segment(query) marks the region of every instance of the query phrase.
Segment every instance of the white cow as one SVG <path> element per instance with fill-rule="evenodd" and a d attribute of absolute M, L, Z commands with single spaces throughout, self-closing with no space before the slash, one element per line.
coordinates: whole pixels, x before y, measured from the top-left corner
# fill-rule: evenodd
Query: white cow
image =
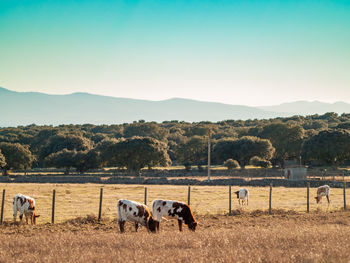
<path fill-rule="evenodd" d="M 319 203 L 321 200 L 323 196 L 327 196 L 326 197 L 329 205 L 330 201 L 329 199 L 330 191 L 330 187 L 328 185 L 324 185 L 317 188 L 317 196 L 315 198 L 317 203 Z"/>
<path fill-rule="evenodd" d="M 244 205 L 245 201 L 248 206 L 249 192 L 247 189 L 243 188 L 241 189 L 240 190 L 235 192 L 235 195 L 236 193 L 238 199 L 239 205 Z M 241 202 L 242 199 L 242 204 Z"/>
<path fill-rule="evenodd" d="M 125 230 L 124 225 L 125 227 L 125 222 L 127 221 L 135 223 L 135 229 L 137 233 L 138 228 L 138 224 L 140 224 L 147 227 L 146 228 L 150 231 L 155 233 L 155 223 L 149 210 L 147 206 L 143 204 L 133 201 L 122 199 L 120 200 L 119 200 L 117 205 L 118 219 L 120 230 L 122 234 Z"/>
<path fill-rule="evenodd" d="M 30 218 L 31 222 L 31 224 L 36 224 L 36 218 L 41 216 L 35 214 L 35 202 L 34 198 L 20 194 L 18 194 L 14 197 L 13 202 L 13 212 L 14 222 L 16 222 L 17 213 L 19 210 L 20 216 L 19 214 L 20 220 L 22 223 L 23 214 L 25 214 L 26 220 L 27 225 L 28 223 L 28 218 Z"/>

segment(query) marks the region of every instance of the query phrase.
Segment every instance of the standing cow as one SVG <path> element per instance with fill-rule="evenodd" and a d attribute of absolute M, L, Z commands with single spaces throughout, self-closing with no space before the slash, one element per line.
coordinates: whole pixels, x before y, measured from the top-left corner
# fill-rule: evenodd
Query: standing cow
<path fill-rule="evenodd" d="M 241 189 L 240 190 L 235 192 L 235 195 L 236 193 L 238 199 L 239 205 L 244 205 L 245 201 L 248 206 L 249 192 L 247 189 L 243 188 Z M 242 199 L 242 203 L 241 201 Z"/>
<path fill-rule="evenodd" d="M 20 216 L 20 220 L 22 223 L 23 214 L 25 214 L 26 220 L 27 225 L 28 223 L 28 218 L 30 218 L 31 222 L 31 224 L 36 224 L 36 218 L 40 217 L 40 215 L 36 215 L 35 212 L 35 202 L 34 198 L 20 194 L 18 194 L 14 197 L 13 202 L 13 212 L 14 222 L 16 222 L 17 212 L 19 211 L 20 213 L 19 218 Z"/>
<path fill-rule="evenodd" d="M 117 206 L 118 216 L 118 220 L 121 233 L 125 232 L 125 222 L 127 221 L 136 223 L 135 224 L 135 230 L 137 233 L 138 227 L 139 223 L 140 224 L 146 227 L 149 231 L 154 232 L 156 231 L 156 224 L 152 217 L 152 216 L 147 206 L 143 204 L 133 201 L 121 199 L 120 201 L 119 199 Z"/>
<path fill-rule="evenodd" d="M 324 185 L 317 188 L 317 196 L 315 198 L 317 203 L 319 203 L 324 195 L 325 196 L 326 196 L 328 202 L 328 206 L 330 203 L 330 198 L 329 200 L 330 191 L 330 187 L 328 185 Z"/>
<path fill-rule="evenodd" d="M 181 202 L 168 200 L 154 200 L 152 206 L 152 212 L 153 216 L 156 221 L 156 227 L 159 232 L 159 224 L 163 216 L 167 217 L 178 218 L 179 231 L 183 230 L 182 226 L 184 222 L 188 227 L 191 231 L 195 231 L 197 224 L 190 207 L 186 204 Z"/>

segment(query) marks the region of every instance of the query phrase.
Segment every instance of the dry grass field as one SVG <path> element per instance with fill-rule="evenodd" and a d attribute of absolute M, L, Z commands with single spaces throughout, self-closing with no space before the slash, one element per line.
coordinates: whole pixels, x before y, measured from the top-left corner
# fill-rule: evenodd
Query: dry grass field
<path fill-rule="evenodd" d="M 156 234 L 147 233 L 146 228 L 140 228 L 136 234 L 131 224 L 127 224 L 127 232 L 123 234 L 119 233 L 117 222 L 105 219 L 99 222 L 93 216 L 71 220 L 66 222 L 53 225 L 49 224 L 40 224 L 35 226 L 15 225 L 6 222 L 0 229 L 0 262 L 350 262 L 350 212 L 337 211 L 323 212 L 316 212 L 308 214 L 280 210 L 274 211 L 274 215 L 270 216 L 260 210 L 255 211 L 234 211 L 236 216 L 218 215 L 198 215 L 197 219 L 199 223 L 198 230 L 194 233 L 185 228 L 183 233 L 178 232 L 176 221 L 170 220 L 161 224 L 161 232 Z"/>
<path fill-rule="evenodd" d="M 108 185 L 86 184 L 12 184 L 0 184 L 0 189 L 6 189 L 4 216 L 4 221 L 11 221 L 13 216 L 12 207 L 12 201 L 15 194 L 20 193 L 36 198 L 37 213 L 41 215 L 38 221 L 40 223 L 46 223 L 51 222 L 52 190 L 56 190 L 55 222 L 61 222 L 78 217 L 83 217 L 87 215 L 97 215 L 99 206 L 99 194 L 101 186 L 104 189 L 103 194 L 102 217 L 108 219 L 112 219 L 116 218 L 117 214 L 116 208 L 117 200 L 121 198 L 144 202 L 144 185 Z M 196 215 L 217 214 L 228 214 L 228 186 L 191 186 L 191 207 Z M 306 188 L 294 188 L 274 187 L 272 194 L 272 205 L 273 209 L 292 210 L 303 213 L 306 209 Z M 187 202 L 187 186 L 159 185 L 148 185 L 147 205 L 151 205 L 152 200 L 159 198 L 177 200 Z M 317 205 L 314 198 L 316 194 L 316 188 L 310 188 L 310 208 L 311 212 L 318 211 L 330 211 L 338 210 L 343 207 L 343 200 L 342 189 L 331 189 L 331 204 L 328 208 L 326 200 Z M 247 211 L 260 210 L 268 210 L 269 187 L 247 187 L 250 192 L 249 206 L 243 209 Z M 239 208 L 237 200 L 233 192 L 239 189 L 239 187 L 232 186 L 232 209 Z"/>
<path fill-rule="evenodd" d="M 273 216 L 267 216 L 269 187 L 248 187 L 251 196 L 249 206 L 239 209 L 235 196 L 232 196 L 232 216 L 228 216 L 228 187 L 210 186 L 191 186 L 191 207 L 199 224 L 196 233 L 190 232 L 186 227 L 183 233 L 179 233 L 176 220 L 162 221 L 161 232 L 156 234 L 149 233 L 143 227 L 136 233 L 131 223 L 127 223 L 127 232 L 120 235 L 116 218 L 116 204 L 118 199 L 125 198 L 143 202 L 144 198 L 144 185 L 56 184 L 0 184 L 0 189 L 6 189 L 4 223 L 0 228 L 0 262 L 350 262 L 350 212 L 340 210 L 343 204 L 342 189 L 331 189 L 331 204 L 328 209 L 326 202 L 318 206 L 311 199 L 311 213 L 306 215 L 306 188 L 287 188 L 279 187 L 273 188 Z M 12 197 L 19 192 L 36 198 L 37 211 L 41 216 L 37 225 L 13 225 L 12 220 Z M 187 186 L 156 185 L 148 185 L 148 205 L 154 198 L 163 198 L 187 201 Z M 103 219 L 99 222 L 95 219 L 98 213 L 99 191 L 102 186 L 104 190 L 103 207 Z M 52 189 L 56 189 L 56 224 L 50 224 L 52 195 Z M 310 189 L 310 198 L 314 197 L 316 189 Z M 232 186 L 232 192 L 240 188 Z"/>

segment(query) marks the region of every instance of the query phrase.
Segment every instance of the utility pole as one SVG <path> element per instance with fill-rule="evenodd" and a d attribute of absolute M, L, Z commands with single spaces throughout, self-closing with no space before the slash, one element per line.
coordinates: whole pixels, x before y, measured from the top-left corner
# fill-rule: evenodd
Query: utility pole
<path fill-rule="evenodd" d="M 210 181 L 210 174 L 211 156 L 210 158 L 211 154 L 211 131 L 209 128 L 208 133 L 208 165 L 207 169 L 208 175 L 208 181 Z"/>

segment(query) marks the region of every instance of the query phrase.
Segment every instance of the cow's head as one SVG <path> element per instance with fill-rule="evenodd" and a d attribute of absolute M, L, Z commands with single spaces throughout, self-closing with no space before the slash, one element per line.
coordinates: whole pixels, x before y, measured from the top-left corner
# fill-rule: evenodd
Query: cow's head
<path fill-rule="evenodd" d="M 147 225 L 148 230 L 154 233 L 156 232 L 156 227 L 157 223 L 152 217 L 151 215 L 148 220 Z"/>
<path fill-rule="evenodd" d="M 239 191 L 235 191 L 237 192 L 233 192 L 237 195 L 237 198 L 239 198 Z"/>
<path fill-rule="evenodd" d="M 319 203 L 321 198 L 322 197 L 319 196 L 315 197 L 317 203 Z"/>
<path fill-rule="evenodd" d="M 190 223 L 189 222 L 188 227 L 191 231 L 195 231 L 196 230 L 197 222 L 195 222 L 195 221 Z"/>

